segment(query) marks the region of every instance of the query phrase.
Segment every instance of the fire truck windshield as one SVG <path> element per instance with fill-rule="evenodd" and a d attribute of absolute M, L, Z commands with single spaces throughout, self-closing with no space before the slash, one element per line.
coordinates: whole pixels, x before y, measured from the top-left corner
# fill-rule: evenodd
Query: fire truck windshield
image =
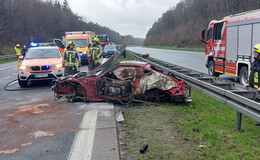
<path fill-rule="evenodd" d="M 75 47 L 87 47 L 87 39 L 68 39 L 68 41 L 66 42 L 72 41 L 75 45 Z"/>

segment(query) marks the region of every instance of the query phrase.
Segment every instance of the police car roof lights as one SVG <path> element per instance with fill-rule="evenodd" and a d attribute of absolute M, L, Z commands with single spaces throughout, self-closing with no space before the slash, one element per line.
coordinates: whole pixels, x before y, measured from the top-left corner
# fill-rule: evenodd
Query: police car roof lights
<path fill-rule="evenodd" d="M 56 43 L 52 42 L 46 43 L 41 43 L 31 42 L 30 46 L 31 44 L 31 48 L 32 47 L 47 46 L 57 46 Z"/>
<path fill-rule="evenodd" d="M 30 46 L 33 47 L 38 47 L 39 45 L 39 43 L 35 42 L 31 42 Z"/>

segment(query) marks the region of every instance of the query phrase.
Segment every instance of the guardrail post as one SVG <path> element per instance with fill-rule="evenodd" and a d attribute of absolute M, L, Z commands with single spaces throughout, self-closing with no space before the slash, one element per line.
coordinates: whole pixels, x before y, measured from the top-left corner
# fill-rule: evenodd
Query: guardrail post
<path fill-rule="evenodd" d="M 237 117 L 236 126 L 236 130 L 240 131 L 241 130 L 242 116 L 242 112 L 241 114 L 238 110 L 237 112 Z"/>

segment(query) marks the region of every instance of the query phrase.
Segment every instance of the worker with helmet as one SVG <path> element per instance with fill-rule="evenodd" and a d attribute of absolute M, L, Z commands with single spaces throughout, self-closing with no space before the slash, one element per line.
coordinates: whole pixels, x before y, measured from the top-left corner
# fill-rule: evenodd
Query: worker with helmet
<path fill-rule="evenodd" d="M 25 44 L 21 50 L 21 54 L 24 58 L 25 56 L 25 55 L 28 50 L 26 47 L 26 46 Z"/>
<path fill-rule="evenodd" d="M 67 49 L 64 53 L 63 61 L 65 68 L 65 76 L 68 75 L 77 73 L 78 69 L 77 70 L 78 66 L 77 68 L 78 63 L 80 60 L 79 56 L 77 52 L 74 48 L 75 44 L 71 41 L 69 41 L 67 45 Z"/>
<path fill-rule="evenodd" d="M 101 66 L 102 59 L 103 49 L 101 45 L 99 43 L 99 39 L 96 37 L 94 37 L 92 41 L 93 45 L 92 43 L 92 46 L 89 51 L 89 69 L 91 70 L 99 66 L 100 64 Z"/>
<path fill-rule="evenodd" d="M 21 55 L 21 51 L 20 46 L 18 43 L 15 47 L 15 51 L 17 56 L 18 67 L 20 64 L 20 59 L 19 59 Z"/>
<path fill-rule="evenodd" d="M 254 50 L 253 56 L 254 54 L 254 60 L 251 64 L 249 78 L 249 82 L 242 87 L 245 88 L 249 86 L 259 89 L 257 90 L 260 91 L 260 44 L 256 44 L 254 47 L 253 52 Z"/>

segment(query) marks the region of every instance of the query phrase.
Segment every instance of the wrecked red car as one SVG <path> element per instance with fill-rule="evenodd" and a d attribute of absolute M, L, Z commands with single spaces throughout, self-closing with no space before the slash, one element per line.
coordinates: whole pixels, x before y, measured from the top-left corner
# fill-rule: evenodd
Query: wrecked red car
<path fill-rule="evenodd" d="M 54 81 L 52 88 L 56 97 L 59 98 L 64 97 L 71 101 L 102 101 L 106 100 L 113 101 L 117 101 L 123 103 L 127 103 L 134 100 L 153 101 L 183 102 L 190 101 L 189 92 L 186 88 L 184 81 L 179 79 L 172 74 L 157 69 L 149 64 L 150 63 L 135 61 L 125 61 L 119 62 L 120 54 L 114 54 L 111 58 L 99 67 L 90 72 L 81 72 L 72 76 L 63 77 Z"/>

